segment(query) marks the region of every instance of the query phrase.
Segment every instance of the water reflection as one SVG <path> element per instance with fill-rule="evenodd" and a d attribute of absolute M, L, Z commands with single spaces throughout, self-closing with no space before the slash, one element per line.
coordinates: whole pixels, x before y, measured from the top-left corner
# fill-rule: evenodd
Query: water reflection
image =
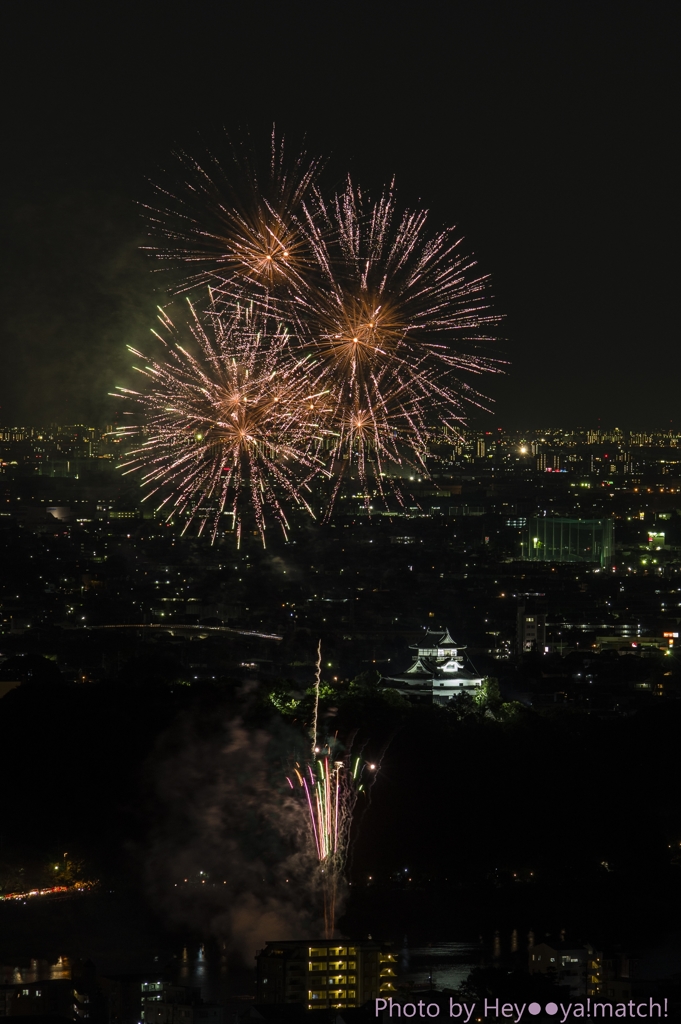
<path fill-rule="evenodd" d="M 416 988 L 455 989 L 466 979 L 471 970 L 480 964 L 480 949 L 473 944 L 458 942 L 445 942 L 433 943 L 426 946 L 411 946 L 405 941 L 400 952 L 399 984 L 411 985 Z"/>
<path fill-rule="evenodd" d="M 0 966 L 0 984 L 14 984 L 53 980 L 67 979 L 71 977 L 72 961 L 69 957 L 59 957 L 53 963 L 46 959 L 31 959 L 27 966 L 6 965 Z"/>
<path fill-rule="evenodd" d="M 200 989 L 203 1000 L 211 1002 L 219 1002 L 235 996 L 234 984 L 240 972 L 228 969 L 224 946 L 207 948 L 204 944 L 194 948 L 183 947 L 181 954 L 175 959 L 176 968 L 174 975 L 177 983 Z M 252 968 L 243 972 L 246 976 L 246 989 L 254 988 L 254 963 Z M 237 984 L 237 991 L 239 995 L 244 986 L 240 977 Z"/>
<path fill-rule="evenodd" d="M 226 945 L 213 943 L 209 945 L 186 945 L 172 954 L 169 949 L 154 956 L 133 956 L 124 962 L 97 962 L 97 967 L 103 974 L 148 969 L 152 962 L 154 968 L 179 984 L 199 990 L 204 1001 L 223 1003 L 233 999 L 255 998 L 255 962 L 238 966 Z M 398 947 L 398 987 L 444 989 L 456 990 L 474 968 L 493 958 L 517 953 L 520 943 L 518 931 L 507 932 L 497 931 L 478 943 L 454 941 L 425 944 L 410 943 L 406 935 Z M 0 966 L 0 984 L 17 984 L 47 980 L 68 979 L 78 962 L 62 955 L 55 960 L 37 959 L 18 965 Z"/>
<path fill-rule="evenodd" d="M 211 982 L 215 972 L 215 964 L 211 963 L 209 968 L 205 947 L 202 943 L 190 956 L 189 949 L 185 946 L 179 959 L 179 968 L 177 972 L 177 982 L 180 984 L 203 989 Z"/>
<path fill-rule="evenodd" d="M 425 945 L 411 945 L 405 937 L 399 951 L 398 985 L 419 988 L 456 989 L 467 977 L 471 970 L 481 963 L 481 950 L 477 945 L 461 942 L 442 942 Z M 245 996 L 254 997 L 255 964 L 238 969 L 228 954 L 226 947 L 183 947 L 175 958 L 175 978 L 179 984 L 199 988 L 203 999 L 209 1002 L 221 1002 Z"/>

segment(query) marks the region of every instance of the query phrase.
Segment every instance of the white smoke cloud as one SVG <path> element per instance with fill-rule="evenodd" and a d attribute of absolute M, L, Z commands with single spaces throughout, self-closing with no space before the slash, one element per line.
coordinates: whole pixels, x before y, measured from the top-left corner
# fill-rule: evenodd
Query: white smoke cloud
<path fill-rule="evenodd" d="M 172 921 L 211 935 L 248 962 L 266 941 L 321 935 L 318 865 L 309 839 L 305 807 L 285 782 L 285 761 L 301 738 L 278 725 L 276 735 L 262 729 L 248 730 L 240 720 L 232 720 L 211 731 L 188 721 L 166 737 L 152 759 L 151 768 L 159 818 L 145 859 L 150 890 Z"/>

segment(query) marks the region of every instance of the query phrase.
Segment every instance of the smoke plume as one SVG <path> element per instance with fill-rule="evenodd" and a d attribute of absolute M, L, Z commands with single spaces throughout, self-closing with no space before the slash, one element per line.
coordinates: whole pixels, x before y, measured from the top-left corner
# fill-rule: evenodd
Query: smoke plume
<path fill-rule="evenodd" d="M 266 941 L 321 935 L 318 865 L 311 848 L 303 806 L 285 781 L 285 760 L 301 739 L 278 724 L 273 732 L 247 729 L 240 719 L 231 719 L 211 732 L 197 723 L 184 723 L 167 736 L 153 759 L 152 774 L 159 815 L 147 858 L 148 881 L 152 894 L 174 923 L 194 928 L 205 936 L 213 936 L 248 963 Z"/>

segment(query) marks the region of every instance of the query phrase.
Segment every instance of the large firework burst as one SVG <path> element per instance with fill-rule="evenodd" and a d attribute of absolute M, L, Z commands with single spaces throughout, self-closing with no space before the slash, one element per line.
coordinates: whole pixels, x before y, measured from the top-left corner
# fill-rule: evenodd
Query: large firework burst
<path fill-rule="evenodd" d="M 237 306 L 226 315 L 211 304 L 200 313 L 190 304 L 188 321 L 178 329 L 164 312 L 159 315 L 166 337 L 156 335 L 166 348 L 166 359 L 136 367 L 147 379 L 146 390 L 117 389 L 120 396 L 134 399 L 143 408 L 144 423 L 123 428 L 121 434 L 142 439 L 128 453 L 122 465 L 126 472 L 142 471 L 142 485 L 149 489 L 145 499 L 158 495 L 168 520 L 185 517 L 185 530 L 194 519 L 214 540 L 226 512 L 240 539 L 244 508 L 251 509 L 264 544 L 268 509 L 286 531 L 288 524 L 282 500 L 286 499 L 313 514 L 303 492 L 308 480 L 323 467 L 314 452 L 323 430 L 314 414 L 314 400 L 306 373 L 305 358 L 293 355 L 286 329 L 279 323 Z"/>
<path fill-rule="evenodd" d="M 478 373 L 498 367 L 481 349 L 492 340 L 491 329 L 500 319 L 490 310 L 489 277 L 478 273 L 475 260 L 464 251 L 463 241 L 454 227 L 430 233 L 427 210 L 399 210 L 393 185 L 375 201 L 348 179 L 345 190 L 327 203 L 318 188 L 314 190 L 314 201 L 305 205 L 307 231 L 317 270 L 315 286 L 304 304 L 325 355 L 343 364 L 380 363 L 396 358 L 420 365 L 426 354 L 450 368 Z"/>
<path fill-rule="evenodd" d="M 300 379 L 297 369 L 304 364 L 307 381 L 303 398 L 280 407 L 296 410 L 286 432 L 281 415 L 271 416 L 269 404 L 248 404 L 248 435 L 259 436 L 259 451 L 270 450 L 266 430 L 275 429 L 278 451 L 289 437 L 296 452 L 303 450 L 309 471 L 323 464 L 331 480 L 328 516 L 344 478 L 359 478 L 368 508 L 374 491 L 385 500 L 389 489 L 402 501 L 402 477 L 428 476 L 427 455 L 434 436 L 459 434 L 471 406 L 486 407 L 486 398 L 469 383 L 470 375 L 501 371 L 503 363 L 489 354 L 498 317 L 492 311 L 488 276 L 480 273 L 455 229 L 430 230 L 427 210 L 400 208 L 393 185 L 373 200 L 349 179 L 341 192 L 327 199 L 319 186 L 320 161 L 301 156 L 287 164 L 283 144 L 272 132 L 268 167 L 263 173 L 251 147 L 231 144 L 226 165 L 209 152 L 199 161 L 183 153 L 177 154 L 180 174 L 168 185 L 156 185 L 157 203 L 149 208 L 155 256 L 179 273 L 177 291 L 209 283 L 213 314 L 231 323 L 235 303 L 250 303 L 266 321 L 274 314 L 291 329 L 285 345 L 270 339 L 258 345 L 259 361 L 276 360 L 278 380 Z M 194 434 L 211 451 L 228 448 L 229 428 L 214 425 Z M 235 366 L 247 365 L 251 334 L 230 334 L 229 354 Z M 186 451 L 173 465 L 178 489 L 182 472 L 190 471 L 189 493 L 200 474 Z M 282 479 L 270 468 L 268 502 L 276 509 L 275 492 L 289 480 L 295 494 L 301 494 L 285 472 Z M 256 516 L 262 533 L 262 504 L 251 486 Z M 203 478 L 201 485 L 213 496 L 218 483 Z M 193 512 L 196 490 L 189 505 L 179 505 Z M 280 470 L 282 457 L 271 463 Z"/>
<path fill-rule="evenodd" d="M 300 290 L 310 263 L 309 244 L 299 222 L 304 200 L 317 177 L 321 163 L 303 152 L 290 162 L 286 158 L 283 138 L 278 138 L 272 130 L 268 159 L 263 160 L 247 139 L 224 139 L 219 148 L 226 151 L 225 161 L 208 148 L 199 159 L 181 150 L 174 153 L 175 167 L 152 184 L 156 198 L 146 206 L 151 242 L 147 249 L 161 261 L 160 267 L 174 272 L 173 291 L 184 292 L 199 286 L 220 284 L 232 298 L 244 295 L 284 299 Z"/>
<path fill-rule="evenodd" d="M 365 486 L 371 476 L 382 495 L 384 471 L 390 463 L 427 473 L 425 458 L 433 430 L 444 427 L 457 431 L 464 422 L 467 404 L 484 405 L 484 397 L 460 377 L 461 372 L 479 374 L 500 369 L 500 363 L 485 353 L 497 318 L 490 310 L 488 279 L 476 271 L 475 261 L 464 253 L 461 240 L 452 229 L 431 233 L 427 228 L 427 211 L 399 211 L 392 187 L 374 202 L 349 180 L 344 191 L 327 204 L 319 189 L 314 190 L 314 201 L 305 204 L 305 227 L 316 268 L 296 295 L 294 310 L 297 333 L 308 339 L 316 357 L 319 388 L 327 387 L 330 424 L 336 440 L 329 448 L 330 469 L 334 475 L 347 464 L 354 465 Z"/>

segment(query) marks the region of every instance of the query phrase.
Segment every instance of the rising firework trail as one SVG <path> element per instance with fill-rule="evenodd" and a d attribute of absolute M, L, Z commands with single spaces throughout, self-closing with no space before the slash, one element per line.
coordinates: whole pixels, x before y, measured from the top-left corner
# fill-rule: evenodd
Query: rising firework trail
<path fill-rule="evenodd" d="M 145 390 L 117 389 L 119 397 L 134 400 L 144 415 L 141 423 L 120 429 L 118 436 L 136 441 L 120 467 L 127 473 L 140 472 L 146 500 L 156 497 L 168 520 L 185 518 L 185 531 L 194 520 L 215 539 L 219 529 L 230 525 L 240 539 L 245 512 L 252 515 L 264 545 L 268 513 L 275 517 L 286 534 L 288 523 L 284 501 L 313 513 L 305 495 L 309 480 L 323 468 L 314 452 L 324 429 L 310 411 L 314 404 L 304 356 L 292 352 L 288 332 L 278 321 L 264 318 L 241 306 L 220 314 L 212 304 L 201 313 L 188 304 L 189 319 L 178 329 L 164 312 L 159 315 L 165 336 L 157 335 L 167 351 L 165 361 L 150 360 L 135 368 L 145 377 Z M 131 350 L 135 356 L 145 359 L 139 351 Z"/>
<path fill-rule="evenodd" d="M 292 775 L 304 793 L 308 815 L 309 831 L 319 865 L 326 939 L 333 937 L 339 888 L 343 880 L 349 842 L 353 813 L 358 795 L 364 788 L 362 777 L 364 764 L 361 758 L 347 755 L 337 758 L 330 743 L 321 748 L 318 742 L 318 725 L 322 651 L 321 639 L 318 643 L 315 673 L 311 755 L 305 764 L 296 763 Z M 294 790 L 297 786 L 291 777 L 286 778 Z"/>
<path fill-rule="evenodd" d="M 317 656 L 315 670 L 315 693 L 313 715 L 312 740 L 312 753 L 313 757 L 318 751 L 317 744 L 318 718 L 321 677 L 321 659 L 322 655 L 321 638 L 318 642 Z"/>

